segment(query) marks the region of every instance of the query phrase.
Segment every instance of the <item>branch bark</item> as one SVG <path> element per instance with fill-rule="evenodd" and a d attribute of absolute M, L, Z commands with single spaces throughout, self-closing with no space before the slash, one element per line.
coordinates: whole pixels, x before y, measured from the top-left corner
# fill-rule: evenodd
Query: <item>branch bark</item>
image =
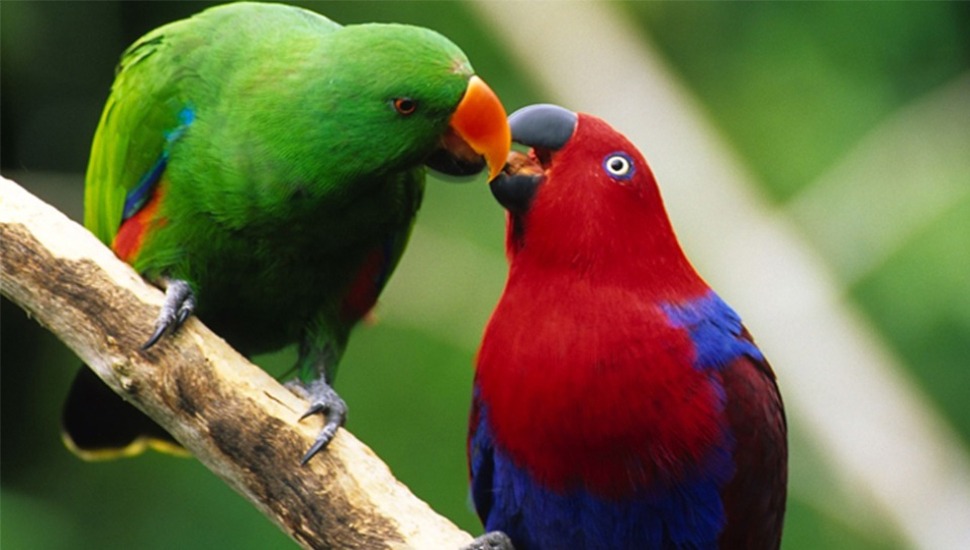
<path fill-rule="evenodd" d="M 373 452 L 346 430 L 341 430 L 326 451 L 301 468 L 299 460 L 321 427 L 317 417 L 297 422 L 308 405 L 238 353 L 194 318 L 146 352 L 139 350 L 147 327 L 151 327 L 164 296 L 118 259 L 90 233 L 10 180 L 0 177 L 0 291 L 62 340 L 114 390 L 156 420 L 208 467 L 305 548 L 458 548 L 471 542 L 471 536 L 434 512 L 399 482 Z"/>

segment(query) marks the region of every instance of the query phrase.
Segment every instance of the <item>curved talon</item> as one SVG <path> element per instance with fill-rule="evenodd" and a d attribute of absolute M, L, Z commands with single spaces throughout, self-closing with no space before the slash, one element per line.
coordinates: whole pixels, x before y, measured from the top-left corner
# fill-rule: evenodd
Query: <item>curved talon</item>
<path fill-rule="evenodd" d="M 311 407 L 298 419 L 301 420 L 315 414 L 321 414 L 325 416 L 326 420 L 324 425 L 313 444 L 301 459 L 301 465 L 306 465 L 309 460 L 328 445 L 336 435 L 338 429 L 345 424 L 347 413 L 347 407 L 344 401 L 323 379 L 313 382 L 307 387 L 301 387 L 298 393 L 306 393 L 306 397 L 311 401 Z"/>
<path fill-rule="evenodd" d="M 339 426 L 336 422 L 330 422 L 328 421 L 324 428 L 323 428 L 312 446 L 308 450 L 301 459 L 301 466 L 305 465 L 319 452 L 329 445 L 334 437 Z"/>
<path fill-rule="evenodd" d="M 141 346 L 141 350 L 143 351 L 148 349 L 158 342 L 163 334 L 165 333 L 169 325 L 157 321 L 155 330 L 149 339 Z"/>
<path fill-rule="evenodd" d="M 196 302 L 194 294 L 190 286 L 185 280 L 173 279 L 167 282 L 164 302 L 155 324 L 155 328 L 150 338 L 142 345 L 141 349 L 146 350 L 155 345 L 168 330 L 175 331 L 191 316 L 195 308 Z"/>
<path fill-rule="evenodd" d="M 175 326 L 176 329 L 182 325 L 192 314 L 195 308 L 195 301 L 194 296 L 191 292 L 187 295 L 179 308 Z"/>

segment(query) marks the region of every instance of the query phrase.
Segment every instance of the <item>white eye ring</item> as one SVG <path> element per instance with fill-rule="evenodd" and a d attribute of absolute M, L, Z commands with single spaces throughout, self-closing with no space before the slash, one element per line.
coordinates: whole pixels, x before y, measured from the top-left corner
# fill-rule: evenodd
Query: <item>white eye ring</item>
<path fill-rule="evenodd" d="M 607 173 L 615 179 L 624 180 L 629 179 L 634 174 L 635 170 L 632 159 L 626 154 L 621 152 L 618 152 L 607 155 L 603 162 L 603 166 Z"/>

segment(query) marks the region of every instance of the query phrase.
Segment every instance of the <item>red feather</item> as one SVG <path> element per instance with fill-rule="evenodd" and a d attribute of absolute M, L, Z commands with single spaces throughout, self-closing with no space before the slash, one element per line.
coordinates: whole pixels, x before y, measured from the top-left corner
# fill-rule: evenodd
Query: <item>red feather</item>
<path fill-rule="evenodd" d="M 758 362 L 746 357 L 736 361 L 723 371 L 724 391 L 730 396 L 726 410 L 736 446 L 744 451 L 733 454 L 737 472 L 724 490 L 724 502 L 727 515 L 727 526 L 720 539 L 722 548 L 758 548 L 781 540 L 787 481 L 787 466 L 786 419 L 773 372 L 766 362 Z"/>
<path fill-rule="evenodd" d="M 552 153 L 551 167 L 525 218 L 509 222 L 526 224 L 520 240 L 509 240 L 510 271 L 507 287 L 487 329 L 478 360 L 477 385 L 488 408 L 495 435 L 512 456 L 554 488 L 582 481 L 589 490 L 606 495 L 624 494 L 653 482 L 660 475 L 677 477 L 686 466 L 695 465 L 723 438 L 723 405 L 707 377 L 720 375 L 693 368 L 694 349 L 687 331 L 672 326 L 660 304 L 687 301 L 709 291 L 682 252 L 665 213 L 653 175 L 632 144 L 616 135 L 602 120 L 581 116 L 575 136 L 562 150 Z M 636 158 L 639 172 L 622 185 L 600 173 L 601 159 L 619 147 Z M 595 404 L 585 402 L 595 395 Z"/>
<path fill-rule="evenodd" d="M 111 247 L 119 258 L 130 264 L 134 263 L 143 246 L 145 237 L 149 232 L 165 225 L 168 219 L 158 216 L 158 210 L 168 187 L 168 180 L 163 176 L 155 187 L 148 202 L 131 217 L 123 221 L 112 243 Z"/>
<path fill-rule="evenodd" d="M 512 284 L 495 313 L 484 340 L 478 363 L 477 383 L 483 402 L 487 403 L 496 439 L 542 482 L 554 488 L 580 483 L 601 496 L 618 496 L 649 485 L 659 477 L 677 479 L 685 466 L 698 464 L 712 446 L 720 442 L 723 431 L 720 399 L 707 379 L 717 375 L 693 368 L 693 347 L 687 332 L 670 327 L 662 312 L 626 291 L 596 292 L 580 283 L 575 286 Z M 601 319 L 588 313 L 592 311 L 604 312 Z"/>
<path fill-rule="evenodd" d="M 387 256 L 383 248 L 376 248 L 367 256 L 358 271 L 345 293 L 341 307 L 341 314 L 347 319 L 359 319 L 365 316 L 375 305 L 381 288 L 381 275 L 386 272 Z"/>

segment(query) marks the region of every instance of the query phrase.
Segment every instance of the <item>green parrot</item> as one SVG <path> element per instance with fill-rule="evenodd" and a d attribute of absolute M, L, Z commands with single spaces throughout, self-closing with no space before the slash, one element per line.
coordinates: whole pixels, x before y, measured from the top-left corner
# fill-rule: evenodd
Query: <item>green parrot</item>
<path fill-rule="evenodd" d="M 432 30 L 397 24 L 340 25 L 317 13 L 281 4 L 237 3 L 216 7 L 149 32 L 125 51 L 93 142 L 85 188 L 85 225 L 123 260 L 165 290 L 165 299 L 146 349 L 194 314 L 247 357 L 298 342 L 297 379 L 290 386 L 311 402 L 307 415 L 324 414 L 325 426 L 302 459 L 303 464 L 325 447 L 345 420 L 347 406 L 331 386 L 352 328 L 372 307 L 404 251 L 423 194 L 427 167 L 452 175 L 471 176 L 487 167 L 491 177 L 500 172 L 510 148 L 510 134 L 503 106 L 456 45 Z M 88 368 L 80 369 L 63 412 L 64 439 L 70 449 L 87 459 L 136 454 L 147 446 L 175 450 L 178 444 L 146 416 L 111 392 Z"/>

